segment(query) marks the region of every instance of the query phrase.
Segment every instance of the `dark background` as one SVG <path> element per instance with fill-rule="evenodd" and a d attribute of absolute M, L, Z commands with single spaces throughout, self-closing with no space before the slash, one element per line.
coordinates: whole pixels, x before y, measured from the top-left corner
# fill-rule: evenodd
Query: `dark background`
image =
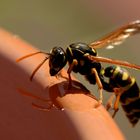
<path fill-rule="evenodd" d="M 140 18 L 140 1 L 136 0 L 123 1 L 119 0 L 115 1 L 107 0 L 102 1 L 96 0 L 69 0 L 71 1 L 63 0 L 23 0 L 25 1 L 17 0 L 1 0 L 0 5 L 0 26 L 14 33 L 20 37 L 34 45 L 39 49 L 49 51 L 52 47 L 57 46 L 61 46 L 65 48 L 71 43 L 79 41 L 89 43 L 101 37 L 115 29 L 120 26 L 129 22 Z M 140 34 L 128 40 L 118 47 L 111 50 L 101 49 L 99 51 L 99 55 L 111 58 L 115 58 L 129 61 L 133 63 L 139 64 L 139 60 L 140 44 Z M 139 134 L 140 124 L 138 123 L 135 128 L 132 128 L 127 119 L 122 111 L 119 111 L 115 119 L 120 128 L 128 140 L 132 140 L 133 139 L 138 140 Z M 140 80 L 139 71 L 130 70 L 132 74 L 136 77 L 138 83 L 140 86 Z M 87 87 L 92 91 L 97 91 L 96 86 L 91 85 L 84 80 L 82 80 Z M 110 93 L 105 93 L 105 102 Z M 98 96 L 98 91 L 95 95 Z M 82 78 L 79 74 L 78 77 Z"/>

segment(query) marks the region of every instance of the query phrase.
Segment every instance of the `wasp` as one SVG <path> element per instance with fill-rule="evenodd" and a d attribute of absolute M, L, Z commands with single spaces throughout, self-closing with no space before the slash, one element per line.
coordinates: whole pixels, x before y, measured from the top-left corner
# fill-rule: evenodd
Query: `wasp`
<path fill-rule="evenodd" d="M 71 44 L 66 48 L 66 52 L 62 47 L 54 47 L 49 53 L 40 51 L 30 54 L 24 56 L 18 59 L 17 58 L 17 62 L 37 54 L 42 53 L 46 55 L 45 59 L 40 63 L 32 73 L 29 80 L 32 80 L 34 76 L 41 66 L 49 59 L 49 72 L 51 76 L 56 76 L 68 62 L 69 66 L 67 72 L 68 73 L 69 81 L 68 87 L 70 88 L 72 84 L 71 76 L 71 72 L 79 73 L 85 77 L 89 83 L 93 84 L 97 84 L 99 89 L 99 106 L 102 102 L 103 98 L 102 91 L 105 90 L 109 92 L 114 92 L 109 99 L 106 106 L 108 111 L 112 106 L 112 102 L 115 96 L 114 107 L 113 106 L 114 112 L 112 116 L 114 117 L 119 109 L 119 103 L 120 103 L 125 112 L 127 117 L 133 126 L 137 123 L 140 118 L 140 91 L 135 79 L 135 78 L 130 75 L 127 70 L 119 66 L 122 66 L 139 70 L 140 66 L 130 63 L 126 61 L 117 60 L 98 56 L 96 49 L 111 46 L 116 46 L 120 44 L 129 37 L 134 35 L 140 32 L 140 20 L 137 20 L 122 26 L 99 40 L 93 42 L 89 44 L 79 42 Z M 109 67 L 108 65 L 105 69 L 102 65 L 103 62 L 112 64 Z"/>

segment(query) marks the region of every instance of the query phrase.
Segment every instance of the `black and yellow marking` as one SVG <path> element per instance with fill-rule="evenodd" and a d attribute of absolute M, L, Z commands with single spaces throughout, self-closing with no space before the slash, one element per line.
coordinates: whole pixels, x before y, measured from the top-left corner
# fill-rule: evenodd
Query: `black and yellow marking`
<path fill-rule="evenodd" d="M 77 72 L 85 76 L 88 81 L 92 84 L 97 84 L 100 90 L 100 100 L 102 100 L 102 88 L 107 91 L 110 92 L 114 92 L 116 97 L 114 108 L 115 111 L 113 115 L 114 117 L 118 110 L 118 106 L 119 102 L 120 102 L 123 108 L 126 113 L 126 115 L 132 124 L 135 125 L 138 121 L 140 117 L 139 109 L 140 105 L 139 88 L 134 78 L 130 76 L 130 75 L 126 70 L 121 68 L 117 66 L 112 66 L 105 68 L 102 67 L 101 63 L 109 63 L 115 65 L 124 66 L 129 68 L 138 69 L 140 70 L 140 66 L 135 64 L 130 63 L 126 61 L 117 60 L 103 57 L 97 55 L 96 49 L 111 46 L 109 45 L 114 46 L 118 45 L 128 38 L 129 37 L 134 35 L 138 33 L 140 33 L 140 20 L 136 20 L 129 23 L 115 30 L 106 36 L 99 40 L 93 42 L 89 44 L 83 43 L 74 43 L 68 46 L 65 52 L 61 47 L 55 47 L 49 52 L 51 53 L 41 52 L 37 52 L 30 54 L 29 54 L 18 59 L 17 58 L 17 62 L 18 62 L 24 59 L 37 54 L 42 53 L 46 55 L 45 59 L 38 65 L 31 75 L 30 80 L 32 80 L 35 74 L 42 65 L 48 60 L 49 60 L 49 64 L 50 74 L 52 76 L 56 76 L 67 63 L 68 62 L 69 63 L 69 67 L 67 71 L 69 78 L 69 87 L 70 87 L 72 83 L 71 79 L 71 75 L 70 75 L 72 71 L 77 73 Z M 112 96 L 109 102 L 111 102 L 113 98 L 113 96 Z M 107 109 L 111 108 L 109 104 Z M 104 80 L 106 79 L 107 77 L 109 81 Z"/>
<path fill-rule="evenodd" d="M 118 89 L 118 94 L 116 91 L 116 97 L 117 99 L 117 95 L 120 94 L 120 98 L 119 100 L 124 111 L 126 115 L 130 122 L 133 126 L 139 121 L 140 117 L 140 91 L 138 86 L 134 77 L 130 76 L 130 74 L 124 69 L 120 67 L 116 66 L 109 66 L 111 67 L 107 67 L 102 73 L 104 73 L 104 77 L 105 76 L 109 78 L 109 84 L 108 82 L 109 88 L 108 90 L 110 90 L 110 88 L 114 89 Z M 117 111 L 118 107 L 116 110 Z M 115 90 L 114 91 L 115 93 Z M 115 113 L 116 115 L 116 112 Z"/>
<path fill-rule="evenodd" d="M 131 123 L 132 123 L 133 126 L 139 121 L 140 117 L 140 91 L 138 86 L 136 82 L 137 81 L 135 81 L 128 90 L 123 93 L 120 99 L 120 102 L 124 111 L 125 111 L 126 115 Z"/>

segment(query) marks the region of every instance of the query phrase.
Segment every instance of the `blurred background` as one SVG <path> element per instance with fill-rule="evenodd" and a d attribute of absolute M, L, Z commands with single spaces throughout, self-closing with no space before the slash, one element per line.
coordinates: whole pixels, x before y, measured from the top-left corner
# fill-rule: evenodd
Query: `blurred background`
<path fill-rule="evenodd" d="M 80 42 L 78 41 L 89 43 L 94 41 L 105 35 L 120 26 L 129 22 L 140 18 L 140 0 L 131 0 L 127 1 L 117 0 L 118 1 L 106 0 L 102 1 L 98 0 L 69 0 L 71 1 L 63 0 L 23 0 L 25 1 L 17 0 L 1 0 L 0 5 L 0 26 L 13 33 L 19 36 L 30 43 L 35 46 L 39 49 L 49 51 L 52 47 L 57 46 L 61 46 L 65 48 L 70 44 L 74 42 Z M 129 39 L 121 45 L 111 50 L 99 49 L 99 55 L 104 57 L 115 58 L 129 61 L 133 63 L 139 64 L 140 41 L 140 34 Z M 139 140 L 139 135 L 140 123 L 137 124 L 135 128 L 131 128 L 131 126 L 124 114 L 124 112 L 120 109 L 116 116 L 115 120 L 120 128 L 124 134 L 127 140 Z M 83 80 L 86 86 L 98 96 L 97 87 L 93 85 L 90 85 L 87 81 Z M 139 71 L 131 70 L 130 71 L 136 78 L 139 85 L 140 85 L 140 75 Z M 110 94 L 111 93 L 104 92 L 104 103 Z M 85 79 L 81 76 L 76 74 L 75 76 L 78 76 L 79 79 Z"/>

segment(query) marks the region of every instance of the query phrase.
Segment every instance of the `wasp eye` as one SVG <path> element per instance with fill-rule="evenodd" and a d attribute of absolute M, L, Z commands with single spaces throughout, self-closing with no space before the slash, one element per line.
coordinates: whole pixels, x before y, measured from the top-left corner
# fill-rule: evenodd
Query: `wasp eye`
<path fill-rule="evenodd" d="M 56 75 L 66 64 L 67 60 L 66 53 L 64 51 L 61 47 L 54 47 L 51 51 L 50 59 L 49 60 L 50 74 L 52 76 Z"/>

